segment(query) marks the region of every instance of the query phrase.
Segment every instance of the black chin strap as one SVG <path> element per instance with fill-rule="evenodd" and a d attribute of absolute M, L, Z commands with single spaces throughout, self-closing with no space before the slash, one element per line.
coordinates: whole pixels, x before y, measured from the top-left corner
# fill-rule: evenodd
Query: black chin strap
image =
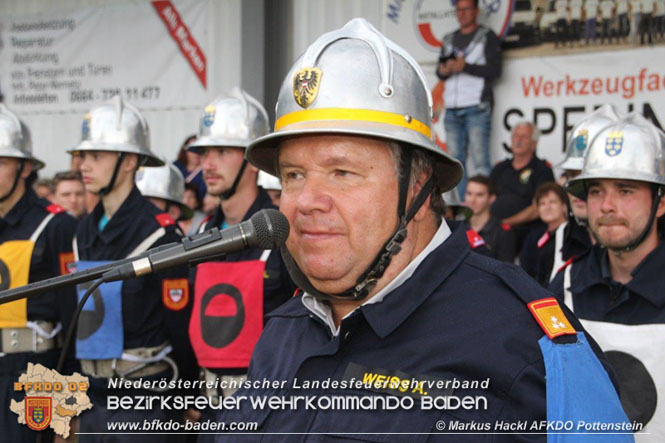
<path fill-rule="evenodd" d="M 112 176 L 107 186 L 99 190 L 98 195 L 102 197 L 109 194 L 113 188 L 122 162 L 125 156 L 125 152 L 121 152 L 118 157 L 116 162 Z"/>
<path fill-rule="evenodd" d="M 23 171 L 24 167 L 25 160 L 23 159 L 19 159 L 19 166 L 14 178 L 14 180 L 11 188 L 4 196 L 0 197 L 0 203 L 1 203 L 7 200 L 14 192 L 15 191 L 19 181 L 19 179 Z"/>
<path fill-rule="evenodd" d="M 231 187 L 221 194 L 220 194 L 219 198 L 222 200 L 226 200 L 233 196 L 239 183 L 241 179 L 248 162 L 244 159 L 240 168 Z"/>
<path fill-rule="evenodd" d="M 376 285 L 389 265 L 393 256 L 401 251 L 401 245 L 408 235 L 406 227 L 430 195 L 433 187 L 431 176 L 427 180 L 413 201 L 407 213 L 406 202 L 410 181 L 411 174 L 412 152 L 410 148 L 401 148 L 400 171 L 404 171 L 399 180 L 399 197 L 397 210 L 398 224 L 394 232 L 384 244 L 375 258 L 358 279 L 354 286 L 339 294 L 325 294 L 316 289 L 298 267 L 293 258 L 284 246 L 281 250 L 284 261 L 294 282 L 303 290 L 321 300 L 346 300 L 355 301 L 365 299 Z"/>

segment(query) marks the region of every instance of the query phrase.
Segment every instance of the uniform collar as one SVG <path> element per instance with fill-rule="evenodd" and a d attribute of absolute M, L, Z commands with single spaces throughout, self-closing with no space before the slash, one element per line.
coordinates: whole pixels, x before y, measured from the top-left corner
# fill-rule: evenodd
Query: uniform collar
<path fill-rule="evenodd" d="M 265 208 L 275 207 L 274 206 L 268 194 L 262 187 L 258 187 L 258 193 L 253 203 L 243 217 L 242 221 L 246 221 L 257 212 Z M 218 205 L 212 219 L 207 226 L 221 227 L 225 219 L 225 216 L 220 205 Z"/>
<path fill-rule="evenodd" d="M 665 247 L 662 242 L 650 253 L 644 258 L 631 274 L 633 278 L 626 286 L 630 291 L 638 294 L 649 301 L 657 307 L 661 307 L 665 306 L 665 294 L 663 294 L 661 285 L 663 272 L 663 267 L 662 265 L 665 261 Z"/>
<path fill-rule="evenodd" d="M 498 219 L 492 215 L 490 215 L 489 219 L 483 227 L 478 233 L 482 236 L 483 233 L 486 233 L 497 227 L 499 227 L 500 223 Z"/>
<path fill-rule="evenodd" d="M 660 289 L 660 283 L 662 279 L 662 264 L 665 260 L 665 247 L 662 242 L 651 253 L 644 258 L 631 274 L 634 278 L 624 286 L 630 291 L 647 300 L 657 307 L 665 307 L 665 296 Z M 584 292 L 589 288 L 595 285 L 602 284 L 620 285 L 621 284 L 612 280 L 609 265 L 608 251 L 595 244 L 585 260 L 580 260 L 581 272 L 575 272 L 575 278 L 571 283 L 571 292 L 579 294 Z"/>
<path fill-rule="evenodd" d="M 90 218 L 93 226 L 93 230 L 106 244 L 110 244 L 120 236 L 127 233 L 127 227 L 133 224 L 136 216 L 140 211 L 141 206 L 147 202 L 135 185 L 130 193 L 110 219 L 104 229 L 100 232 L 98 229 L 98 223 L 104 213 L 103 204 L 101 200 L 94 209 Z M 90 237 L 91 242 L 94 242 L 94 238 Z"/>
<path fill-rule="evenodd" d="M 363 313 L 368 323 L 379 337 L 386 337 L 409 317 L 462 260 L 470 250 L 466 235 L 466 229 L 462 223 L 458 223 L 452 234 L 448 225 L 443 221 L 431 241 L 421 253 L 384 288 L 345 318 L 355 314 L 358 310 Z M 339 332 L 335 330 L 331 312 L 329 307 L 308 294 L 304 294 L 302 300 L 303 306 L 326 323 L 334 335 Z M 436 277 L 427 279 L 411 278 L 416 270 L 425 275 Z M 399 294 L 393 295 L 398 288 Z"/>
<path fill-rule="evenodd" d="M 14 226 L 20 222 L 26 214 L 39 199 L 30 186 L 26 186 L 25 192 L 17 202 L 10 210 L 2 220 L 7 224 Z"/>

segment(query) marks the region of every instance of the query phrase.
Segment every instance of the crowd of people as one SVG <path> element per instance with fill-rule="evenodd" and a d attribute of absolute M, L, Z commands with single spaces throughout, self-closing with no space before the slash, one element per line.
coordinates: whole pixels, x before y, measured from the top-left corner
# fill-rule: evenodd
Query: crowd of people
<path fill-rule="evenodd" d="M 644 45 L 662 41 L 665 35 L 665 2 L 658 0 L 557 0 L 552 3 L 554 12 L 556 16 L 554 37 L 555 47 L 560 45 L 564 46 L 569 43 L 571 47 L 575 44 L 581 44 L 583 40 L 584 45 L 614 43 L 629 43 Z"/>
<path fill-rule="evenodd" d="M 623 115 L 607 105 L 586 116 L 570 133 L 561 183 L 556 183 L 551 165 L 536 155 L 539 131 L 533 123 L 522 121 L 512 127 L 511 157 L 490 168 L 479 154 L 480 173 L 464 179 L 464 160 L 453 155 L 484 148 L 491 111 L 491 80 L 500 73 L 493 33 L 477 25 L 478 5 L 472 0 L 458 0 L 456 7 L 461 29 L 446 39 L 437 73 L 457 100 L 446 112 L 446 128 L 455 118 L 457 147 L 447 154 L 432 139 L 432 95 L 414 58 L 361 18 L 352 20 L 342 28 L 319 37 L 294 64 L 281 85 L 272 133 L 263 104 L 238 87 L 203 107 L 197 134 L 184 140 L 175 163 L 167 162 L 150 147 L 147 125 L 139 110 L 118 96 L 89 110 L 83 119 L 80 143 L 69 151 L 73 167 L 49 180 L 36 179 L 44 164 L 32 154 L 28 129 L 12 111 L 0 104 L 0 271 L 3 290 L 136 256 L 169 243 L 193 244 L 226 229 L 237 229 L 261 210 L 279 208 L 291 227 L 285 246 L 200 257 L 191 263 L 99 286 L 76 319 L 72 314 L 91 286 L 65 287 L 0 306 L 0 393 L 5 401 L 23 399 L 11 388 L 30 361 L 54 368 L 62 347 L 62 333 L 75 323 L 77 340 L 65 354 L 62 373 L 80 372 L 89 378 L 92 407 L 71 422 L 79 442 L 236 441 L 238 434 L 112 434 L 110 422 L 256 423 L 245 440 L 304 441 L 313 436 L 335 440 L 410 434 L 426 440 L 479 440 L 477 432 L 462 436 L 436 433 L 461 422 L 477 424 L 463 430 L 489 432 L 495 441 L 548 440 L 548 429 L 531 425 L 552 422 L 603 423 L 604 441 L 633 441 L 633 430 L 665 436 L 665 416 L 658 402 L 662 388 L 664 302 L 658 290 L 661 245 L 659 218 L 665 214 L 665 135 L 638 114 Z M 296 396 L 363 400 L 392 399 L 483 399 L 474 407 L 314 407 L 292 400 Z M 202 395 L 208 406 L 172 409 L 155 402 L 140 410 L 110 408 L 110 396 L 149 396 Z M 0 435 L 13 442 L 34 442 L 37 433 L 20 424 L 7 407 L 0 415 Z M 155 392 L 151 385 L 111 387 L 110 379 L 186 381 Z M 224 403 L 232 397 L 286 399 L 288 407 L 258 407 L 254 401 Z M 523 436 L 495 423 L 530 423 Z M 39 438 L 63 442 L 62 436 L 43 434 Z M 454 379 L 466 387 L 447 388 Z"/>

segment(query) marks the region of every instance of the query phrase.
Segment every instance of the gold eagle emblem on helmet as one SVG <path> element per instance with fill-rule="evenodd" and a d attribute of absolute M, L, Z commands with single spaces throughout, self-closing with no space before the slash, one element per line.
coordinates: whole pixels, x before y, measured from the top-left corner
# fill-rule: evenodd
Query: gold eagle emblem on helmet
<path fill-rule="evenodd" d="M 304 68 L 295 73 L 293 88 L 295 101 L 303 108 L 306 108 L 313 103 L 317 96 L 323 71 L 317 68 Z"/>

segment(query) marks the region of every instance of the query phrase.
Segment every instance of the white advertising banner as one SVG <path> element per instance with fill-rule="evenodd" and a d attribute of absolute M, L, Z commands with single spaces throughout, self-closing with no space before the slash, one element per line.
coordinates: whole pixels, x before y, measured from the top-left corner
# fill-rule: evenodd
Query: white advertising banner
<path fill-rule="evenodd" d="M 585 114 L 606 103 L 615 105 L 619 111 L 626 112 L 636 110 L 660 126 L 665 122 L 665 47 L 646 48 L 587 53 L 563 56 L 537 57 L 505 60 L 503 73 L 494 90 L 496 103 L 493 118 L 492 157 L 495 161 L 508 156 L 506 149 L 510 144 L 510 130 L 517 121 L 526 119 L 535 122 L 542 133 L 537 154 L 555 164 L 563 160 L 565 140 L 570 130 Z"/>
<path fill-rule="evenodd" d="M 385 35 L 406 49 L 420 63 L 434 63 L 438 58 L 443 36 L 459 28 L 456 16 L 456 0 L 384 0 L 382 30 Z M 501 39 L 507 31 L 513 6 L 513 0 L 479 0 L 479 22 L 490 27 Z"/>
<path fill-rule="evenodd" d="M 491 148 L 492 161 L 496 162 L 509 156 L 510 130 L 518 120 L 535 121 L 542 133 L 537 154 L 555 164 L 563 160 L 565 140 L 570 130 L 584 115 L 602 104 L 611 103 L 621 111 L 638 111 L 658 125 L 665 124 L 665 46 L 634 47 L 624 42 L 590 46 L 575 43 L 575 48 L 557 49 L 555 44 L 543 36 L 542 40 L 514 49 L 504 51 L 503 73 L 494 86 L 495 105 L 494 109 Z M 443 35 L 458 28 L 455 10 L 456 0 L 383 0 L 382 30 L 387 36 L 406 49 L 422 66 L 432 89 L 438 81 L 434 74 Z M 513 14 L 515 0 L 479 0 L 480 14 L 479 21 L 492 29 L 500 38 L 506 37 Z M 434 126 L 437 143 L 446 149 L 441 113 Z M 434 92 L 434 101 L 441 100 L 442 89 Z M 521 14 L 534 12 L 520 10 Z"/>
<path fill-rule="evenodd" d="M 79 9 L 63 12 L 16 17 L 0 17 L 0 89 L 8 106 L 19 114 L 85 111 L 92 105 L 120 95 L 142 109 L 162 109 L 175 107 L 198 106 L 205 101 L 208 74 L 206 56 L 206 20 L 209 1 L 189 0 L 171 0 Z"/>

